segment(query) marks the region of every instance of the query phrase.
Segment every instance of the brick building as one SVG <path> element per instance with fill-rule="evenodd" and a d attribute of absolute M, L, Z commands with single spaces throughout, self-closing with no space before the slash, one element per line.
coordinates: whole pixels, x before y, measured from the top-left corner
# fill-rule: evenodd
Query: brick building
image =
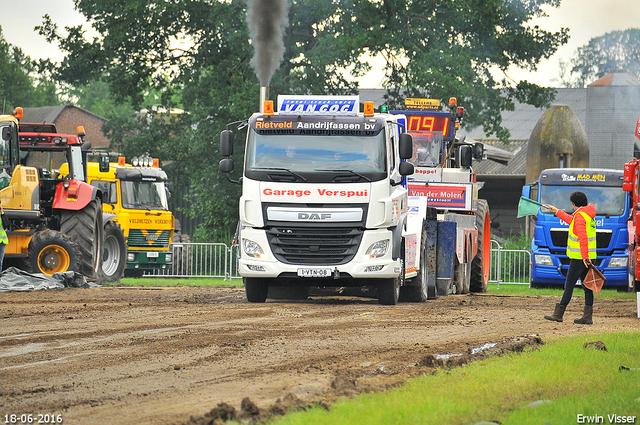
<path fill-rule="evenodd" d="M 51 123 L 55 124 L 58 132 L 66 134 L 77 134 L 77 126 L 82 125 L 85 130 L 86 136 L 85 140 L 92 142 L 92 149 L 109 149 L 110 139 L 103 134 L 102 127 L 108 120 L 85 109 L 69 104 L 64 105 L 40 107 L 35 108 L 23 107 L 24 115 L 21 121 L 27 123 Z"/>

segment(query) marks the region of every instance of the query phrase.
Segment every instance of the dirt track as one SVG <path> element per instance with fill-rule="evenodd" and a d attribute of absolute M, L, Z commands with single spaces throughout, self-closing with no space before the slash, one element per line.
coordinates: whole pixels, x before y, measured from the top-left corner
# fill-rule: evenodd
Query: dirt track
<path fill-rule="evenodd" d="M 108 288 L 70 289 L 42 292 L 0 294 L 0 420 L 7 414 L 62 414 L 65 424 L 179 424 L 202 416 L 223 401 L 240 411 L 242 398 L 248 397 L 265 413 L 277 400 L 310 402 L 385 388 L 419 374 L 431 373 L 439 361 L 433 355 L 468 352 L 471 348 L 494 342 L 500 344 L 479 355 L 518 348 L 518 344 L 533 344 L 566 335 L 613 330 L 639 329 L 635 301 L 596 301 L 593 326 L 574 325 L 572 320 L 580 315 L 582 298 L 574 298 L 562 323 L 548 322 L 541 317 L 551 312 L 557 298 L 478 295 L 454 295 L 420 304 L 379 305 L 375 299 L 351 297 L 312 297 L 307 301 L 247 304 L 242 288 L 187 288 L 148 289 Z M 467 361 L 468 356 L 451 358 L 451 362 Z"/>

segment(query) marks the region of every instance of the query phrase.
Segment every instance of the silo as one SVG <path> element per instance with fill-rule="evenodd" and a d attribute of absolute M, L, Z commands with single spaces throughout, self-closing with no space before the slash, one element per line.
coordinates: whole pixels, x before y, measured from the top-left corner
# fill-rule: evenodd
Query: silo
<path fill-rule="evenodd" d="M 542 170 L 549 168 L 587 168 L 589 164 L 589 146 L 586 132 L 571 107 L 564 105 L 552 105 L 543 115 L 535 126 L 529 138 L 527 150 L 526 183 L 529 184 L 537 180 Z"/>

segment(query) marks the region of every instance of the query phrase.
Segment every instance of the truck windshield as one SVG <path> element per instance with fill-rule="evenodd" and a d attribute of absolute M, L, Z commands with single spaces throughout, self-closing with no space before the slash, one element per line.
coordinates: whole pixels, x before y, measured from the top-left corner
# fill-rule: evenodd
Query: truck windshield
<path fill-rule="evenodd" d="M 168 206 L 164 182 L 132 181 L 121 181 L 122 204 L 124 208 L 133 209 L 159 209 L 168 210 Z"/>
<path fill-rule="evenodd" d="M 596 210 L 596 214 L 602 216 L 621 216 L 625 211 L 627 195 L 620 187 L 576 186 L 541 185 L 541 191 L 540 195 L 541 203 L 553 205 L 569 213 L 573 213 L 573 208 L 570 199 L 571 192 L 578 191 L 585 193 L 589 202 L 594 204 Z M 543 208 L 542 211 L 547 211 Z"/>
<path fill-rule="evenodd" d="M 262 135 L 250 130 L 246 154 L 246 170 L 251 171 L 274 169 L 285 169 L 298 173 L 326 170 L 348 170 L 358 173 L 384 173 L 386 168 L 385 156 L 386 150 L 383 131 L 371 136 L 344 136 L 340 137 L 321 135 Z"/>
<path fill-rule="evenodd" d="M 30 150 L 22 148 L 21 150 L 22 164 L 27 166 L 40 168 L 47 176 L 50 172 L 54 178 L 62 164 L 68 162 L 67 151 L 65 150 Z"/>

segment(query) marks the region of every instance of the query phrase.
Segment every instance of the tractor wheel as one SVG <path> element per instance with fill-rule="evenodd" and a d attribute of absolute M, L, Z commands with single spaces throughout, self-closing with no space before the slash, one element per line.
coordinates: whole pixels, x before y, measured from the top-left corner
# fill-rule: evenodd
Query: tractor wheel
<path fill-rule="evenodd" d="M 119 223 L 112 220 L 106 223 L 104 227 L 104 239 L 103 246 L 102 265 L 100 270 L 101 276 L 100 280 L 106 282 L 119 282 L 123 276 L 126 265 L 127 248 L 124 233 Z"/>
<path fill-rule="evenodd" d="M 27 268 L 30 273 L 43 273 L 50 276 L 58 272 L 62 272 L 71 271 L 78 272 L 80 267 L 80 252 L 76 243 L 68 236 L 60 232 L 48 229 L 35 233 L 29 244 Z"/>
<path fill-rule="evenodd" d="M 490 223 L 489 208 L 487 201 L 482 199 L 478 200 L 476 215 L 476 226 L 478 229 L 478 249 L 477 254 L 472 261 L 470 289 L 471 292 L 486 292 L 487 290 L 489 277 L 491 258 Z"/>
<path fill-rule="evenodd" d="M 80 211 L 62 210 L 60 231 L 71 237 L 77 244 L 81 254 L 81 263 L 79 271 L 87 277 L 99 279 L 101 274 L 98 271 L 102 265 L 101 255 L 103 251 L 103 234 L 102 211 L 102 203 L 95 199 Z"/>

